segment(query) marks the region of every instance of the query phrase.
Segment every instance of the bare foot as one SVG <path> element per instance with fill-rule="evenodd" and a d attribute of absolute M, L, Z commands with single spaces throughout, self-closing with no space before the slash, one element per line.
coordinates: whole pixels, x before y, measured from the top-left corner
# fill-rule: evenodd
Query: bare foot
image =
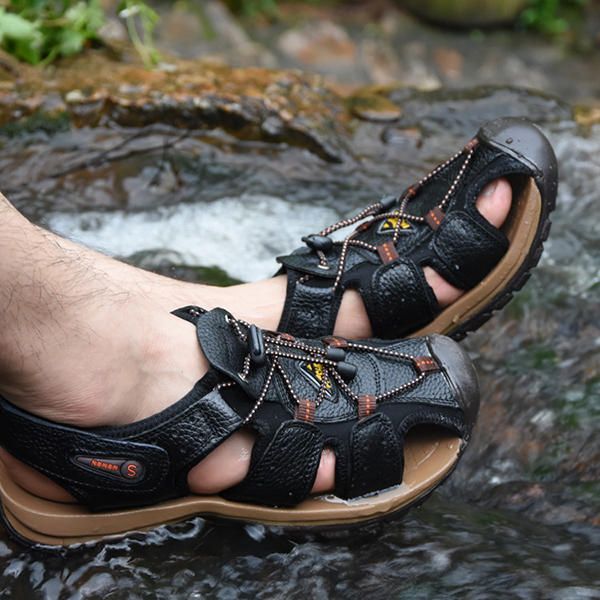
<path fill-rule="evenodd" d="M 222 289 L 171 280 L 128 266 L 36 228 L 25 220 L 0 195 L 0 250 L 7 259 L 0 266 L 0 281 L 12 283 L 12 287 L 0 287 L 0 305 L 6 307 L 0 319 L 4 334 L 0 341 L 0 395 L 41 417 L 85 427 L 131 423 L 163 410 L 183 396 L 209 368 L 190 325 L 168 314 L 173 308 L 194 303 L 209 309 L 220 305 L 237 316 L 271 330 L 278 328 L 286 292 L 286 276 Z M 241 430 L 224 442 L 189 472 L 188 481 L 192 493 L 205 494 L 219 493 L 241 481 L 247 475 L 254 438 L 251 432 Z M 0 457 L 17 483 L 34 494 L 58 501 L 73 501 L 69 494 L 56 484 L 0 449 Z M 349 290 L 344 295 L 334 333 L 351 338 L 370 337 L 370 324 L 359 293 Z M 511 207 L 511 187 L 507 180 L 501 178 L 487 187 L 477 199 L 477 208 L 488 221 L 498 228 L 504 223 Z M 425 275 L 442 307 L 456 301 L 464 292 L 450 285 L 434 270 L 426 266 Z M 324 493 L 334 488 L 335 453 L 324 450 L 312 493 Z M 14 298 L 16 288 L 24 297 Z M 31 269 L 32 258 L 37 268 Z"/>

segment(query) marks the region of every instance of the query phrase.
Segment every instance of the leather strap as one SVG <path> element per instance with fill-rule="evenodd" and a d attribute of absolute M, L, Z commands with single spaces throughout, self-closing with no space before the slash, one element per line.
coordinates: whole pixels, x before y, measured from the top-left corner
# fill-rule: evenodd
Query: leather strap
<path fill-rule="evenodd" d="M 477 219 L 464 211 L 453 211 L 447 215 L 433 236 L 431 265 L 451 284 L 463 290 L 469 290 L 478 284 L 493 268 L 507 251 L 509 244 L 508 240 L 503 232 L 495 228 L 477 213 Z"/>
<path fill-rule="evenodd" d="M 44 474 L 63 487 L 82 503 L 94 510 L 106 510 L 117 507 L 140 506 L 187 494 L 186 478 L 188 470 L 241 426 L 242 420 L 223 399 L 216 390 L 207 394 L 205 388 L 198 384 L 184 399 L 161 413 L 132 425 L 118 428 L 83 429 L 61 425 L 36 417 L 0 398 L 0 444 L 15 457 Z"/>
<path fill-rule="evenodd" d="M 312 424 L 300 421 L 288 421 L 281 424 L 265 450 L 261 452 L 260 448 L 253 455 L 249 473 L 241 483 L 222 494 L 226 498 L 236 501 L 257 503 L 281 506 L 293 506 L 308 497 L 314 483 L 319 465 L 324 442 L 324 438 L 319 428 Z"/>
<path fill-rule="evenodd" d="M 384 489 L 402 482 L 404 463 L 402 447 L 391 421 L 386 415 L 378 413 L 358 422 L 353 428 L 351 438 L 351 453 L 352 467 L 348 493 L 349 497 L 355 497 L 363 495 L 374 489 Z"/>
<path fill-rule="evenodd" d="M 407 258 L 400 258 L 399 260 L 379 268 L 374 273 L 369 287 L 361 290 L 363 299 L 372 327 L 374 336 L 385 338 L 400 338 L 406 333 L 416 329 L 432 320 L 440 310 L 433 291 L 426 281 L 422 270 L 411 260 Z"/>
<path fill-rule="evenodd" d="M 288 268 L 288 281 L 286 298 L 282 316 L 278 329 L 292 335 L 307 338 L 321 337 L 333 331 L 344 289 L 338 287 L 335 292 L 330 284 L 326 287 L 318 287 L 302 280 L 302 275 Z M 327 283 L 334 283 L 328 280 Z"/>

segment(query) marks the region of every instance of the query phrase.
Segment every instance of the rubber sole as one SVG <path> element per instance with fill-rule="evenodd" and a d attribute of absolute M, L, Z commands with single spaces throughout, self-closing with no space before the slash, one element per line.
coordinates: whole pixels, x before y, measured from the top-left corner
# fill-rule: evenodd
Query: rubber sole
<path fill-rule="evenodd" d="M 543 249 L 543 244 L 549 234 L 551 223 L 548 216 L 555 207 L 555 197 L 544 202 L 533 179 L 529 179 L 519 195 L 513 198 L 511 210 L 503 229 L 509 240 L 509 248 L 499 263 L 476 287 L 466 293 L 444 310 L 428 325 L 413 333 L 409 337 L 417 337 L 434 333 L 446 335 L 458 341 L 464 338 L 468 333 L 477 329 L 491 318 L 494 312 L 504 307 L 512 298 L 514 293 L 522 288 L 530 276 L 530 272 L 539 262 Z"/>
<path fill-rule="evenodd" d="M 300 528 L 328 528 L 362 524 L 402 512 L 419 503 L 446 479 L 453 470 L 467 444 L 453 434 L 437 430 L 426 432 L 422 430 L 407 435 L 405 443 L 405 471 L 403 484 L 369 497 L 347 501 L 331 496 L 311 497 L 295 507 L 287 509 L 232 502 L 217 496 L 190 496 L 143 508 L 93 513 L 80 505 L 48 501 L 33 495 L 23 489 L 10 478 L 4 466 L 0 461 L 0 501 L 3 521 L 14 538 L 25 544 L 46 549 L 57 548 L 118 537 L 137 531 L 145 531 L 158 526 L 184 520 L 196 515 L 239 521 Z"/>

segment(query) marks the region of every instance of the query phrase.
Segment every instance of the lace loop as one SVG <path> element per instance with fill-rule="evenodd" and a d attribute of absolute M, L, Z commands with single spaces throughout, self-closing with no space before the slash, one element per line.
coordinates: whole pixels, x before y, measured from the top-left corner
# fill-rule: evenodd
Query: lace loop
<path fill-rule="evenodd" d="M 400 394 L 421 382 L 428 373 L 417 368 L 417 361 L 424 358 L 361 342 L 343 341 L 344 351 L 332 352 L 331 338 L 321 339 L 321 346 L 309 344 L 292 337 L 266 330 L 261 330 L 246 322 L 229 316 L 227 320 L 237 338 L 248 348 L 239 377 L 246 382 L 253 369 L 268 368 L 267 374 L 254 405 L 244 420 L 245 425 L 252 420 L 265 400 L 276 373 L 280 376 L 286 390 L 297 407 L 303 402 L 313 402 L 315 410 L 327 399 L 329 391 L 334 381 L 339 390 L 356 404 L 358 415 L 360 407 L 360 396 L 366 394 L 357 394 L 350 387 L 348 373 L 358 368 L 347 357 L 348 352 L 367 352 L 379 355 L 391 360 L 409 362 L 415 370 L 414 378 L 399 386 L 377 395 L 373 394 L 368 395 L 374 406 L 379 402 Z M 321 365 L 322 375 L 319 379 L 319 385 L 314 399 L 300 397 L 281 363 L 282 359 L 303 363 Z M 249 341 L 257 337 L 259 333 L 263 343 L 265 362 L 258 364 L 252 360 L 252 345 Z M 233 382 L 219 384 L 219 388 L 231 386 Z M 346 361 L 340 361 L 342 352 Z"/>
<path fill-rule="evenodd" d="M 407 188 L 400 197 L 388 196 L 383 198 L 378 202 L 367 207 L 354 216 L 349 218 L 343 219 L 323 229 L 315 236 L 309 236 L 303 240 L 310 238 L 327 238 L 330 234 L 355 224 L 369 217 L 371 219 L 362 223 L 340 242 L 332 242 L 336 245 L 342 245 L 336 275 L 332 289 L 336 291 L 343 277 L 348 254 L 350 247 L 359 247 L 377 253 L 377 246 L 354 238 L 359 233 L 368 229 L 375 223 L 389 219 L 396 219 L 393 232 L 393 243 L 397 245 L 404 222 L 424 223 L 427 218 L 407 212 L 408 203 L 418 196 L 424 184 L 463 155 L 466 155 L 462 165 L 443 198 L 437 206 L 440 210 L 446 207 L 455 191 L 469 164 L 478 145 L 477 139 L 473 139 L 466 146 L 426 175 L 415 184 Z M 316 251 L 319 258 L 319 268 L 329 269 L 329 264 L 324 252 L 324 243 L 317 248 L 307 244 Z M 397 210 L 389 211 L 395 203 L 401 204 Z"/>

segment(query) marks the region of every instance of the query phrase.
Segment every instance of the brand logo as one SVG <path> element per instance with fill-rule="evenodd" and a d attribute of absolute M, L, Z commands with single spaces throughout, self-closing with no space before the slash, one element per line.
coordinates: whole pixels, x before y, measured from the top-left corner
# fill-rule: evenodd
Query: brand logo
<path fill-rule="evenodd" d="M 79 466 L 89 471 L 99 474 L 106 475 L 110 477 L 133 482 L 138 482 L 143 478 L 145 470 L 143 466 L 139 461 L 117 458 L 107 458 L 95 456 L 82 456 L 80 455 L 75 457 L 74 462 Z"/>
<path fill-rule="evenodd" d="M 401 232 L 410 230 L 411 226 L 410 222 L 403 218 L 398 217 L 390 217 L 384 220 L 379 227 L 378 232 L 385 234 L 394 232 L 397 226 Z M 400 223 L 398 227 L 399 218 L 400 219 Z"/>
<path fill-rule="evenodd" d="M 333 387 L 331 379 L 326 375 L 326 371 L 323 364 L 315 362 L 307 362 L 301 364 L 299 368 L 305 377 L 312 385 L 318 389 L 320 388 L 324 379 L 325 379 L 325 396 L 330 399 L 333 397 Z"/>

